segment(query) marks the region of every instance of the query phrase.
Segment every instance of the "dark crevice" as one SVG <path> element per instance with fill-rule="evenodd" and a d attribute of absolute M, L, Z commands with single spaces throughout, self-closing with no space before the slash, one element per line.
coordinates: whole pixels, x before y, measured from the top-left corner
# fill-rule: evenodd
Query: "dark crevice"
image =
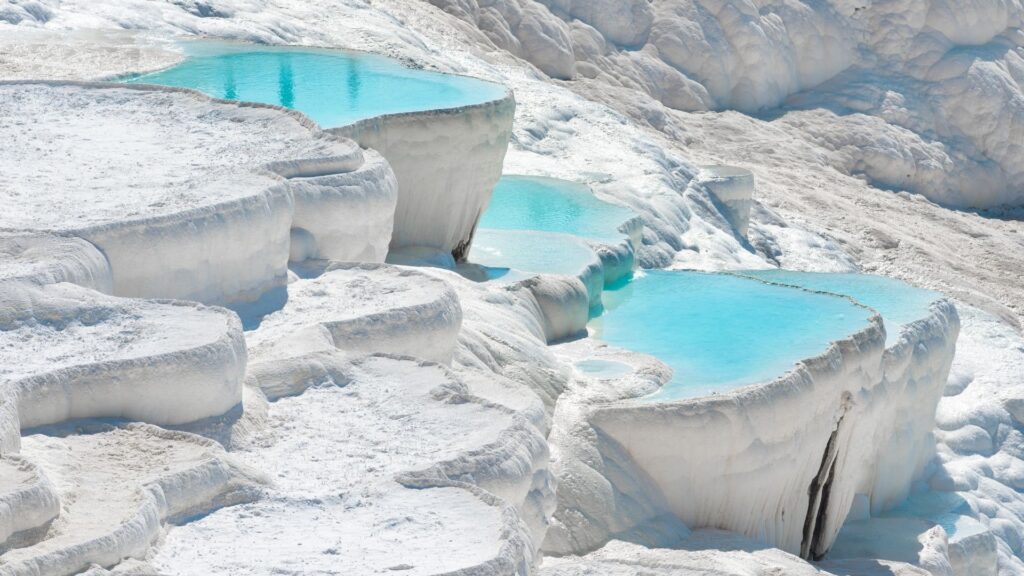
<path fill-rule="evenodd" d="M 454 259 L 458 263 L 462 263 L 466 261 L 481 217 L 484 210 L 479 210 L 472 228 L 467 238 L 464 240 L 458 243 L 451 253 Z"/>
<path fill-rule="evenodd" d="M 827 480 L 822 487 L 821 502 L 819 506 L 811 541 L 810 554 L 810 559 L 814 561 L 819 561 L 823 559 L 828 551 L 827 547 L 819 552 L 824 536 L 825 528 L 827 524 L 826 519 L 826 515 L 829 507 L 829 503 L 832 485 L 835 474 L 836 458 L 833 458 L 832 464 L 830 468 Z"/>
<path fill-rule="evenodd" d="M 808 489 L 809 502 L 804 524 L 800 555 L 803 559 L 816 561 L 822 559 L 828 550 L 821 550 L 827 524 L 827 517 L 832 487 L 835 476 L 836 463 L 838 454 L 838 437 L 847 406 L 846 400 L 844 401 L 841 413 L 826 445 L 818 471 L 812 480 Z"/>

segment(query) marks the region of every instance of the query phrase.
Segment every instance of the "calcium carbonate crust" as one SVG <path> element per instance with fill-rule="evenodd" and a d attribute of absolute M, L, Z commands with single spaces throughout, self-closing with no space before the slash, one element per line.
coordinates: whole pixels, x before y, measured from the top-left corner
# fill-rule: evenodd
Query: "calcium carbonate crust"
<path fill-rule="evenodd" d="M 271 400 L 303 394 L 309 387 L 331 385 L 345 387 L 357 379 L 360 366 L 394 362 L 413 366 L 412 370 L 441 370 L 447 381 L 431 392 L 432 402 L 451 406 L 477 405 L 508 419 L 508 425 L 487 443 L 420 469 L 401 471 L 393 479 L 405 489 L 426 490 L 438 488 L 453 488 L 466 491 L 488 507 L 497 509 L 500 516 L 500 529 L 494 536 L 498 547 L 492 558 L 480 564 L 445 573 L 464 576 L 523 575 L 537 562 L 538 538 L 543 536 L 544 510 L 552 506 L 554 492 L 547 466 L 548 447 L 543 434 L 543 418 L 535 408 L 514 408 L 476 395 L 470 382 L 464 381 L 461 373 L 439 364 L 408 356 L 380 353 L 363 356 L 340 350 L 323 350 L 295 357 L 276 359 L 270 355 L 252 366 L 252 382 Z"/>
<path fill-rule="evenodd" d="M 14 454 L 8 454 L 0 458 L 0 468 L 3 472 L 3 481 L 0 485 L 0 553 L 10 548 L 24 545 L 41 539 L 50 523 L 60 515 L 60 500 L 55 488 L 41 469 L 30 461 Z"/>
<path fill-rule="evenodd" d="M 146 424 L 130 424 L 123 429 L 123 433 L 148 438 L 150 442 L 186 446 L 195 451 L 188 463 L 175 462 L 175 471 L 158 473 L 148 478 L 142 478 L 139 486 L 117 488 L 138 491 L 137 508 L 130 516 L 104 524 L 91 538 L 53 547 L 39 533 L 34 540 L 20 543 L 28 547 L 15 549 L 0 560 L 0 576 L 62 576 L 78 573 L 94 565 L 110 567 L 128 558 L 141 559 L 163 532 L 165 523 L 211 511 L 219 507 L 251 501 L 259 496 L 262 479 L 255 472 L 240 467 L 228 457 L 220 446 L 214 442 L 191 434 L 170 431 Z M 31 504 L 37 509 L 42 504 L 55 505 L 56 496 L 53 492 L 33 497 Z M 99 510 L 76 512 L 87 514 L 100 514 Z"/>
<path fill-rule="evenodd" d="M 905 498 L 912 480 L 919 476 L 933 452 L 932 421 L 952 359 L 959 322 L 954 306 L 946 300 L 933 304 L 928 317 L 905 327 L 898 343 L 886 351 L 884 328 L 878 315 L 872 318 L 868 327 L 847 338 L 834 342 L 823 355 L 800 362 L 791 372 L 773 382 L 700 398 L 667 402 L 619 401 L 593 409 L 588 418 L 610 450 L 622 450 L 658 487 L 670 510 L 689 527 L 719 526 L 767 541 L 783 549 L 813 559 L 826 554 L 850 508 L 855 494 L 867 494 L 876 513 Z M 657 441 L 667 434 L 685 434 L 689 442 L 671 445 Z M 723 460 L 731 463 L 723 473 L 720 464 Z M 591 540 L 590 548 L 604 543 Z"/>
<path fill-rule="evenodd" d="M 0 260 L 3 264 L 0 274 L 0 284 L 9 281 L 20 281 L 40 285 L 68 282 L 108 294 L 112 291 L 113 281 L 109 264 L 104 256 L 95 246 L 80 238 L 41 234 L 24 234 L 0 233 Z"/>
<path fill-rule="evenodd" d="M 234 184 L 235 198 L 226 201 L 214 196 L 202 199 L 203 205 L 184 205 L 164 212 L 78 226 L 70 222 L 44 231 L 81 237 L 95 245 L 111 264 L 114 293 L 121 296 L 181 298 L 213 303 L 238 305 L 255 301 L 269 291 L 284 288 L 292 227 L 298 227 L 312 235 L 313 243 L 304 256 L 345 260 L 361 259 L 383 261 L 391 235 L 391 218 L 397 193 L 394 176 L 384 159 L 374 151 L 363 151 L 352 142 L 326 134 L 301 113 L 275 106 L 214 99 L 192 90 L 144 85 L 129 85 L 98 82 L 14 81 L 0 83 L 0 90 L 17 90 L 23 88 L 96 90 L 98 94 L 158 93 L 209 106 L 211 110 L 225 111 L 250 109 L 271 111 L 308 133 L 309 142 L 334 154 L 313 158 L 271 160 L 262 166 L 238 167 L 250 177 L 240 179 L 250 188 L 239 194 Z M 256 188 L 247 182 L 261 182 Z"/>
<path fill-rule="evenodd" d="M 273 358 L 277 361 L 301 352 L 334 348 L 355 352 L 383 352 L 408 355 L 443 363 L 450 363 L 461 324 L 462 314 L 458 297 L 448 284 L 412 269 L 382 264 L 329 263 L 319 277 L 293 282 L 289 288 L 289 302 L 280 310 L 266 317 L 259 328 L 248 335 L 248 344 L 256 359 Z"/>
<path fill-rule="evenodd" d="M 451 252 L 457 261 L 462 261 L 468 253 L 477 224 L 490 200 L 491 191 L 500 176 L 512 129 L 516 100 L 507 88 L 504 96 L 496 100 L 460 107 L 382 115 L 326 131 L 354 140 L 364 147 L 377 150 L 387 159 L 396 174 L 399 190 L 391 242 L 392 250 L 425 247 Z"/>
<path fill-rule="evenodd" d="M 850 174 L 864 176 L 883 188 L 909 189 L 939 203 L 964 209 L 1020 205 L 1022 173 L 1017 164 L 1022 123 L 999 111 L 1018 110 L 1024 102 L 1022 83 L 1022 10 L 1019 2 L 916 0 L 797 2 L 770 0 L 754 4 L 741 0 L 679 0 L 651 3 L 644 0 L 585 2 L 581 0 L 513 0 L 497 3 L 478 0 L 430 0 L 456 19 L 477 42 L 510 52 L 573 89 L 618 108 L 673 135 L 672 113 L 735 109 L 750 114 L 782 109 L 781 123 L 793 125 L 809 139 L 825 143 L 834 166 Z"/>
<path fill-rule="evenodd" d="M 246 365 L 246 350 L 239 317 L 226 310 L 183 301 L 147 301 L 113 298 L 68 283 L 38 287 L 8 283 L 0 285 L 7 312 L 0 317 L 0 328 L 11 334 L 35 335 L 39 344 L 60 354 L 54 357 L 55 367 L 23 365 L 13 372 L 19 352 L 16 339 L 6 341 L 2 355 L 11 363 L 0 381 L 0 408 L 2 412 L 0 446 L 4 453 L 18 451 L 21 429 L 60 423 L 72 419 L 95 418 L 125 418 L 159 424 L 179 424 L 221 414 L 241 402 L 241 387 Z M 89 335 L 76 336 L 71 330 L 92 330 L 94 326 L 114 332 L 132 333 L 137 351 L 122 355 L 123 343 L 109 342 L 110 349 L 88 348 L 89 343 L 76 340 Z M 194 333 L 170 344 L 161 340 L 160 323 L 175 317 L 179 309 Z M 183 325 L 174 328 L 180 335 L 190 329 Z M 138 334 L 138 330 L 153 330 L 151 334 Z"/>

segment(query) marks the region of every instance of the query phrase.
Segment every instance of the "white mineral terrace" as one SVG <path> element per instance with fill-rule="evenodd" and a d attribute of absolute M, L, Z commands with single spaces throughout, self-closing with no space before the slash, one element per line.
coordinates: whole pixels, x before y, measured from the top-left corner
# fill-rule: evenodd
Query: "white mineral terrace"
<path fill-rule="evenodd" d="M 452 253 L 456 260 L 465 259 L 478 221 L 500 174 L 511 132 L 516 102 L 510 90 L 501 85 L 456 75 L 448 75 L 407 68 L 391 60 L 372 55 L 290 47 L 256 47 L 238 43 L 194 42 L 183 46 L 188 56 L 179 65 L 128 81 L 194 88 L 215 97 L 254 101 L 301 110 L 327 131 L 379 152 L 388 160 L 398 180 L 398 206 L 389 212 L 393 217 L 392 249 L 428 248 Z"/>
<path fill-rule="evenodd" d="M 341 565 L 354 572 L 399 568 L 425 574 L 462 568 L 474 573 L 512 573 L 537 564 L 541 549 L 558 555 L 586 553 L 635 530 L 658 544 L 702 525 L 728 528 L 809 558 L 828 551 L 856 495 L 865 495 L 877 513 L 902 499 L 930 456 L 931 418 L 952 357 L 958 319 L 952 306 L 939 305 L 888 349 L 879 320 L 772 383 L 690 401 L 642 402 L 568 394 L 553 414 L 562 488 L 554 494 L 544 435 L 552 406 L 512 401 L 508 391 L 482 384 L 479 370 L 502 372 L 507 361 L 493 344 L 524 336 L 534 347 L 581 333 L 604 288 L 628 275 L 641 232 L 631 223 L 618 246 L 545 231 L 479 230 L 476 247 L 459 271 L 480 285 L 445 272 L 419 272 L 389 265 L 332 263 L 331 255 L 371 261 L 383 257 L 396 204 L 395 183 L 385 160 L 339 137 L 322 133 L 294 112 L 214 101 L 187 91 L 102 85 L 12 84 L 1 86 L 22 106 L 39 106 L 32 129 L 12 123 L 21 179 L 4 189 L 14 204 L 2 245 L 5 265 L 0 355 L 4 417 L 4 464 L 19 479 L 6 487 L 4 571 L 62 573 L 147 555 L 159 526 L 186 508 L 206 512 L 236 501 L 259 501 L 217 511 L 173 531 L 152 563 L 171 572 L 276 571 L 292 563 L 314 570 Z M 159 475 L 183 493 L 184 505 L 92 493 L 53 464 L 53 455 L 76 445 L 86 456 L 123 432 L 101 426 L 60 440 L 34 435 L 21 440 L 19 431 L 97 417 L 189 426 L 221 440 L 244 464 L 187 443 L 190 435 L 146 437 L 170 452 L 185 439 L 180 458 L 218 471 L 195 490 L 173 472 Z M 433 563 L 397 562 L 391 548 L 366 548 L 371 542 L 331 545 L 339 534 L 373 532 L 382 512 L 406 514 L 411 524 L 390 536 L 414 558 L 417 550 L 437 550 L 437 529 L 460 543 Z M 175 295 L 236 303 L 277 285 L 288 298 L 244 337 L 234 314 L 204 305 L 110 297 Z M 516 319 L 496 336 L 463 324 L 462 300 L 485 303 L 506 292 Z M 321 522 L 332 517 L 320 544 L 328 556 L 288 539 L 249 559 L 219 551 Z M 65 170 L 48 171 L 37 159 L 58 154 L 89 175 L 84 201 L 71 202 L 66 191 L 80 188 Z M 321 455 L 312 460 L 277 430 L 298 420 L 305 421 Z M 578 459 L 591 451 L 620 468 L 586 467 L 611 493 L 578 484 Z M 170 134 L 174 161 L 142 179 L 128 175 L 128 168 L 162 158 Z M 409 457 L 372 465 L 384 444 L 415 447 Z M 96 142 L 87 125 L 116 117 L 123 128 Z M 479 220 L 449 211 L 416 222 L 439 220 L 462 230 Z M 627 355 L 609 379 L 627 381 L 636 373 L 636 357 Z M 101 517 L 84 520 L 95 498 L 120 499 Z M 556 381 L 537 390 L 557 398 L 567 373 L 558 369 Z M 97 457 L 78 464 L 100 481 L 117 471 L 91 468 Z M 238 280 L 237 269 L 249 273 L 256 290 L 224 285 Z M 57 142 L 61 149 L 28 155 L 36 140 Z M 173 251 L 177 270 L 147 266 Z M 44 97 L 75 111 L 65 116 L 41 105 Z M 42 211 L 40 203 L 56 198 L 67 203 L 61 211 Z M 448 251 L 451 239 L 438 239 L 419 250 Z M 258 469 L 275 477 L 266 488 L 255 490 Z M 182 242 L 202 252 L 199 262 L 182 255 Z M 225 240 L 246 248 L 240 251 L 211 250 Z M 329 487 L 312 507 L 295 503 Z M 282 286 L 287 261 L 300 273 Z M 602 362 L 592 349 L 576 363 Z M 563 430 L 592 430 L 583 441 Z M 361 504 L 352 512 L 349 493 L 360 493 Z M 74 136 L 48 139 L 43 129 Z M 426 170 L 429 157 L 409 161 Z M 653 369 L 653 387 L 666 381 Z M 55 507 L 72 497 L 77 507 Z M 485 268 L 493 260 L 511 268 Z M 210 239 L 194 233 L 214 228 Z"/>
<path fill-rule="evenodd" d="M 1016 260 L 992 255 L 1019 250 L 1020 119 L 1024 8 L 1011 2 L 845 2 L 630 0 L 428 0 L 155 3 L 132 0 L 0 1 L 0 576 L 399 574 L 417 576 L 901 575 L 978 576 L 1024 574 L 1024 340 L 1005 320 L 1019 314 Z M 697 296 L 682 291 L 665 306 L 650 306 L 651 339 L 683 351 L 683 328 L 711 350 L 711 333 L 763 334 L 787 361 L 783 370 L 686 396 L 677 359 L 607 338 L 614 310 L 644 278 L 683 273 L 738 280 L 835 303 L 803 326 L 826 333 L 813 355 L 789 341 L 799 323 L 760 323 L 752 296 L 705 324 L 669 325 Z M 326 122 L 312 110 L 335 112 L 314 93 L 359 94 L 358 59 L 339 58 L 319 85 L 317 62 L 333 51 L 315 45 L 365 49 L 395 57 L 376 72 L 489 79 L 486 96 L 446 106 L 344 111 L 345 122 Z M 529 227 L 529 213 L 549 209 L 544 198 L 501 226 L 480 226 L 502 172 L 556 187 L 558 177 L 618 211 L 608 236 Z M 900 321 L 839 288 L 811 288 L 754 268 L 881 274 L 946 293 Z M 237 41 L 225 55 L 270 54 L 277 68 L 254 59 L 227 82 L 152 85 L 192 59 L 179 46 L 198 37 Z M 951 206 L 998 208 L 994 213 L 953 212 L 903 189 Z M 351 101 L 404 91 L 385 81 Z M 246 71 L 265 72 L 269 83 L 247 93 Z"/>
<path fill-rule="evenodd" d="M 392 166 L 398 179 L 400 193 L 394 217 L 395 224 L 391 247 L 397 249 L 425 246 L 451 252 L 457 260 L 465 260 L 477 223 L 487 206 L 492 189 L 500 175 L 511 130 L 516 101 L 509 92 L 502 99 L 478 105 L 432 112 L 415 112 L 383 116 L 358 122 L 350 126 L 332 129 L 332 133 L 351 138 L 363 146 L 380 151 Z"/>
<path fill-rule="evenodd" d="M 269 107 L 219 103 L 193 92 L 98 84 L 8 83 L 0 85 L 0 117 L 4 118 L 1 151 L 12 167 L 3 171 L 0 194 L 8 208 L 0 219 L 0 228 L 14 231 L 49 232 L 82 237 L 102 251 L 112 269 L 113 293 L 120 296 L 185 298 L 210 303 L 238 304 L 253 301 L 284 284 L 292 228 L 300 229 L 312 236 L 302 256 L 383 261 L 390 238 L 396 187 L 390 170 L 379 155 L 323 133 L 301 115 Z M 350 218 L 356 222 L 349 227 L 337 226 L 336 221 Z"/>

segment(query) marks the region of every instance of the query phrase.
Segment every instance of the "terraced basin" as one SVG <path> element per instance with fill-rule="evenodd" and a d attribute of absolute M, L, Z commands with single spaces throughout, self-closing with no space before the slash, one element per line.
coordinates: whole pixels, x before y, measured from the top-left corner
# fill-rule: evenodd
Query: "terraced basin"
<path fill-rule="evenodd" d="M 220 42 L 185 43 L 186 59 L 178 65 L 162 70 L 129 78 L 126 82 L 164 85 L 195 89 L 217 98 L 272 104 L 299 110 L 324 127 L 337 127 L 381 115 L 463 107 L 503 98 L 506 89 L 499 85 L 467 77 L 433 72 L 403 66 L 399 61 L 371 54 L 310 48 L 258 46 Z"/>
<path fill-rule="evenodd" d="M 914 287 L 898 280 L 877 275 L 797 272 L 784 270 L 758 270 L 741 273 L 744 275 L 773 282 L 798 286 L 812 290 L 825 291 L 849 296 L 861 303 L 875 309 L 882 316 L 887 332 L 887 345 L 894 343 L 906 325 L 929 316 L 930 305 L 943 297 L 941 293 Z"/>
<path fill-rule="evenodd" d="M 831 342 L 851 335 L 867 325 L 872 312 L 845 298 L 770 284 L 731 275 L 659 270 L 647 272 L 621 288 L 604 291 L 605 314 L 591 322 L 595 337 L 617 346 L 654 355 L 674 368 L 674 379 L 649 399 L 670 400 L 707 395 L 765 381 L 784 374 L 798 361 L 824 353 Z"/>
<path fill-rule="evenodd" d="M 274 47 L 218 42 L 185 43 L 186 59 L 172 68 L 127 79 L 131 83 L 155 84 L 195 89 L 213 97 L 275 105 L 298 110 L 335 135 L 349 138 L 384 155 L 398 179 L 398 198 L 390 244 L 393 249 L 425 247 L 451 252 L 457 260 L 465 260 L 479 217 L 486 207 L 501 170 L 511 131 L 516 101 L 504 86 L 477 79 L 410 68 L 398 61 L 376 55 L 299 47 Z"/>
<path fill-rule="evenodd" d="M 586 185 L 559 179 L 529 176 L 503 176 L 494 189 L 490 205 L 480 220 L 480 227 L 486 229 L 504 229 L 567 233 L 590 240 L 608 243 L 621 242 L 628 233 L 628 225 L 637 215 L 625 207 L 607 203 L 597 198 Z"/>

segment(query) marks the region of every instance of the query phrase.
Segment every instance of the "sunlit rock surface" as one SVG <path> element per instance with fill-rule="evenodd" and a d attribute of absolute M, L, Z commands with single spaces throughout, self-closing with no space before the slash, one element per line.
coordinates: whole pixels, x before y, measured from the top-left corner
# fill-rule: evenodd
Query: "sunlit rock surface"
<path fill-rule="evenodd" d="M 785 106 L 808 109 L 755 117 L 732 111 L 691 115 L 681 111 L 747 105 L 716 101 L 733 84 L 733 73 L 712 73 L 727 89 L 713 94 L 704 81 L 681 74 L 649 49 L 622 51 L 608 39 L 621 33 L 565 2 L 522 4 L 534 30 L 544 30 L 528 50 L 553 48 L 556 76 L 575 74 L 573 83 L 551 82 L 509 52 L 500 49 L 476 26 L 417 0 L 331 2 L 312 0 L 282 6 L 236 2 L 159 4 L 133 1 L 70 0 L 60 3 L 0 3 L 4 42 L 15 36 L 15 48 L 0 50 L 0 75 L 23 77 L 26 60 L 37 58 L 40 75 L 89 78 L 165 65 L 140 57 L 140 46 L 111 43 L 99 33 L 73 60 L 39 57 L 54 51 L 34 38 L 27 46 L 17 42 L 24 29 L 50 31 L 78 28 L 127 29 L 156 35 L 200 34 L 262 42 L 364 48 L 396 55 L 426 67 L 474 74 L 509 83 L 516 90 L 517 118 L 507 162 L 510 171 L 588 181 L 597 192 L 620 200 L 643 217 L 645 226 L 637 260 L 646 266 L 682 265 L 706 269 L 749 268 L 769 262 L 797 269 L 852 271 L 860 267 L 938 289 L 999 316 L 965 323 L 960 340 L 973 343 L 959 357 L 939 412 L 939 463 L 925 472 L 929 486 L 966 495 L 973 515 L 993 528 L 999 566 L 1006 573 L 1020 572 L 1017 473 L 1021 468 L 1016 446 L 1019 338 L 1004 322 L 1020 321 L 1020 223 L 949 210 L 891 188 L 920 192 L 954 206 L 963 199 L 963 183 L 979 182 L 964 205 L 999 199 L 1011 160 L 992 170 L 976 147 L 1014 159 L 1013 125 L 1000 114 L 1015 103 L 1013 74 L 1014 40 L 1007 50 L 984 50 L 1012 36 L 1018 7 L 1012 4 L 876 2 L 864 7 L 840 3 L 814 5 L 821 13 L 809 14 L 806 4 L 786 4 L 800 19 L 767 6 L 763 14 L 729 3 L 721 7 L 739 13 L 738 28 L 794 22 L 792 37 L 804 36 L 800 18 L 812 24 L 832 16 L 870 21 L 868 34 L 842 20 L 839 40 L 803 50 L 823 62 L 798 69 L 831 73 L 846 59 L 844 34 L 869 37 L 870 50 L 856 50 L 856 56 L 878 54 L 882 79 L 846 101 L 871 113 L 828 112 L 815 107 L 817 93 L 851 94 L 845 75 L 804 100 L 800 94 Z M 464 322 L 454 363 L 473 370 L 495 395 L 507 384 L 506 399 L 539 396 L 550 410 L 566 384 L 559 374 L 565 367 L 545 352 L 536 299 L 520 290 L 492 290 L 447 277 L 463 297 Z M 905 88 L 885 74 L 906 55 L 946 52 L 941 36 L 980 47 L 952 46 L 951 56 L 968 55 L 970 81 L 952 78 L 963 68 L 943 66 L 931 84 L 985 87 L 977 105 L 966 95 L 948 100 L 965 109 L 966 132 L 991 134 L 990 147 L 957 135 L 956 120 L 921 112 L 925 98 L 913 97 L 921 82 Z M 758 181 L 746 248 L 700 189 L 689 185 L 699 165 L 728 163 L 753 170 Z M 751 101 L 786 92 L 794 83 L 780 80 L 781 89 L 749 89 L 757 78 L 800 76 L 763 63 L 777 57 L 770 45 L 781 30 L 770 30 L 758 41 L 752 77 L 735 92 Z M 727 572 L 756 573 L 745 552 L 729 551 L 716 566 Z M 890 563 L 863 558 L 825 565 L 834 573 L 891 567 Z M 630 74 L 605 73 L 576 54 L 614 52 L 608 60 Z M 646 42 L 655 42 L 660 13 L 702 7 L 666 2 L 650 5 L 655 17 Z M 645 571 L 671 553 L 653 549 L 613 559 L 616 568 L 647 555 Z M 678 52 L 696 66 L 725 52 L 721 49 L 686 49 Z M 791 559 L 773 558 L 763 570 L 798 570 Z M 917 116 L 936 133 L 900 129 Z M 619 15 L 628 32 L 646 16 Z M 990 28 L 1010 31 L 989 43 Z M 493 9 L 516 11 L 512 2 L 502 2 Z M 831 37 L 831 25 L 812 36 Z M 856 63 L 849 73 L 862 77 Z"/>
<path fill-rule="evenodd" d="M 97 246 L 111 266 L 113 293 L 120 296 L 188 298 L 208 303 L 245 304 L 284 284 L 291 228 L 297 224 L 318 239 L 314 253 L 321 257 L 383 259 L 391 231 L 390 218 L 369 218 L 378 225 L 347 236 L 335 230 L 352 227 L 344 220 L 389 212 L 396 198 L 393 175 L 379 155 L 359 149 L 354 143 L 324 135 L 305 118 L 271 108 L 216 103 L 198 94 L 89 84 L 2 84 L 3 155 L 11 164 L 0 177 L 9 208 L 2 216 L 0 226 L 9 229 L 77 236 Z M 93 132 L 97 123 L 107 127 L 101 135 Z"/>

